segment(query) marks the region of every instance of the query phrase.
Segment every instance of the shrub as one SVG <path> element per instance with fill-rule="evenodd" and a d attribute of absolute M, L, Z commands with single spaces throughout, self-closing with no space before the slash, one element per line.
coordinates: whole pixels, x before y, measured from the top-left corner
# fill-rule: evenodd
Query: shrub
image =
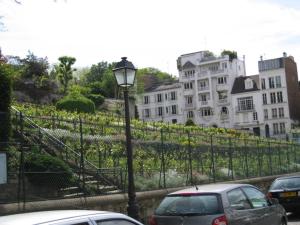
<path fill-rule="evenodd" d="M 192 119 L 188 119 L 185 124 L 185 126 L 195 126 L 195 124 L 193 120 Z"/>
<path fill-rule="evenodd" d="M 38 153 L 31 153 L 25 158 L 25 162 L 24 166 L 27 178 L 28 178 L 29 182 L 35 185 L 46 186 L 56 188 L 60 188 L 64 187 L 69 186 L 74 183 L 74 181 L 70 167 L 61 160 L 52 156 Z"/>
<path fill-rule="evenodd" d="M 95 106 L 97 107 L 103 104 L 104 100 L 104 97 L 102 95 L 98 94 L 89 94 L 87 97 L 94 102 Z"/>
<path fill-rule="evenodd" d="M 79 93 L 75 92 L 73 93 L 71 93 L 56 103 L 56 108 L 59 110 L 64 110 L 72 112 L 76 112 L 81 113 L 79 112 L 88 113 L 94 113 L 95 111 L 95 105 L 93 101 L 85 97 Z"/>

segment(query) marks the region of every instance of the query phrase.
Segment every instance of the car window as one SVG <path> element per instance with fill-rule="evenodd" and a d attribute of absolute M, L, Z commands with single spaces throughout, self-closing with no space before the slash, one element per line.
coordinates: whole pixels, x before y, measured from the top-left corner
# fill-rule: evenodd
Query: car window
<path fill-rule="evenodd" d="M 247 198 L 243 192 L 240 188 L 238 188 L 228 192 L 227 195 L 230 206 L 231 207 L 234 209 L 239 210 L 243 210 L 252 208 Z"/>
<path fill-rule="evenodd" d="M 260 191 L 254 188 L 250 187 L 242 187 L 243 190 L 247 196 L 253 207 L 254 208 L 259 208 L 268 206 L 268 203 L 264 194 Z"/>
<path fill-rule="evenodd" d="M 89 223 L 88 222 L 84 222 L 82 223 L 73 223 L 69 225 L 89 225 Z"/>
<path fill-rule="evenodd" d="M 115 220 L 110 220 L 96 221 L 96 224 L 99 225 L 136 225 L 135 223 L 124 219 L 113 219 Z"/>
<path fill-rule="evenodd" d="M 171 195 L 164 198 L 164 199 L 156 210 L 154 214 L 161 215 L 173 215 L 192 214 L 190 213 L 197 214 L 217 214 L 221 212 L 222 207 L 220 207 L 220 202 L 217 195 L 196 195 L 192 194 L 194 195 Z"/>
<path fill-rule="evenodd" d="M 295 177 L 291 178 L 283 179 L 276 180 L 274 181 L 270 188 L 271 190 L 278 189 L 287 189 L 300 188 L 300 177 Z"/>

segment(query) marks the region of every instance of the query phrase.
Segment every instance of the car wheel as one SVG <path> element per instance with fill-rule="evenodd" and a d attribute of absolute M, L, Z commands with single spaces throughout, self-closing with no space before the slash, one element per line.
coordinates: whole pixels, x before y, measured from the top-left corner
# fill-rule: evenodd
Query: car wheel
<path fill-rule="evenodd" d="M 286 222 L 285 218 L 282 218 L 280 225 L 287 225 L 287 220 Z"/>

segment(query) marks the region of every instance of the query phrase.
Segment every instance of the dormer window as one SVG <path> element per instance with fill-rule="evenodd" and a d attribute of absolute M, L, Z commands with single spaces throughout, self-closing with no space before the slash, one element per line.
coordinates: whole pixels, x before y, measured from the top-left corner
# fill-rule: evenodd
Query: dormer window
<path fill-rule="evenodd" d="M 245 89 L 252 89 L 253 87 L 253 81 L 252 80 L 248 78 L 249 79 L 247 79 L 243 82 L 245 82 Z"/>

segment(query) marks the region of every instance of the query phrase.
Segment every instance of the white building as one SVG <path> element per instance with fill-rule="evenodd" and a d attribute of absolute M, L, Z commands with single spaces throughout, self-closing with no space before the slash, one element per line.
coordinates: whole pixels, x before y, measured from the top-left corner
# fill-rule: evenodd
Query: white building
<path fill-rule="evenodd" d="M 231 102 L 231 89 L 236 76 L 245 75 L 244 61 L 235 58 L 230 59 L 228 55 L 221 57 L 214 57 L 207 51 L 199 52 L 181 55 L 178 59 L 177 62 L 179 73 L 179 80 L 183 85 L 183 111 L 185 122 L 188 118 L 192 118 L 196 125 L 197 124 L 207 126 L 228 127 L 226 128 L 232 127 L 232 118 L 233 118 Z"/>
<path fill-rule="evenodd" d="M 138 95 L 138 108 L 139 114 L 141 119 L 145 121 L 161 121 L 175 123 L 184 123 L 182 109 L 182 84 L 178 83 L 167 84 L 161 85 L 157 87 L 154 87 L 142 95 Z"/>
<path fill-rule="evenodd" d="M 297 66 L 292 57 L 287 57 L 286 54 L 280 58 L 268 60 L 262 60 L 258 62 L 259 70 L 259 75 L 250 76 L 246 76 L 244 60 L 240 60 L 236 58 L 231 58 L 227 55 L 220 57 L 213 57 L 209 51 L 202 51 L 193 53 L 181 55 L 177 61 L 179 73 L 179 82 L 170 85 L 162 85 L 151 90 L 139 96 L 138 104 L 139 114 L 144 121 L 162 121 L 176 123 L 185 123 L 188 119 L 192 119 L 194 123 L 199 125 L 232 128 L 249 130 L 257 135 L 270 136 L 284 136 L 300 119 L 300 104 L 296 104 L 300 98 L 300 94 L 298 81 Z"/>

